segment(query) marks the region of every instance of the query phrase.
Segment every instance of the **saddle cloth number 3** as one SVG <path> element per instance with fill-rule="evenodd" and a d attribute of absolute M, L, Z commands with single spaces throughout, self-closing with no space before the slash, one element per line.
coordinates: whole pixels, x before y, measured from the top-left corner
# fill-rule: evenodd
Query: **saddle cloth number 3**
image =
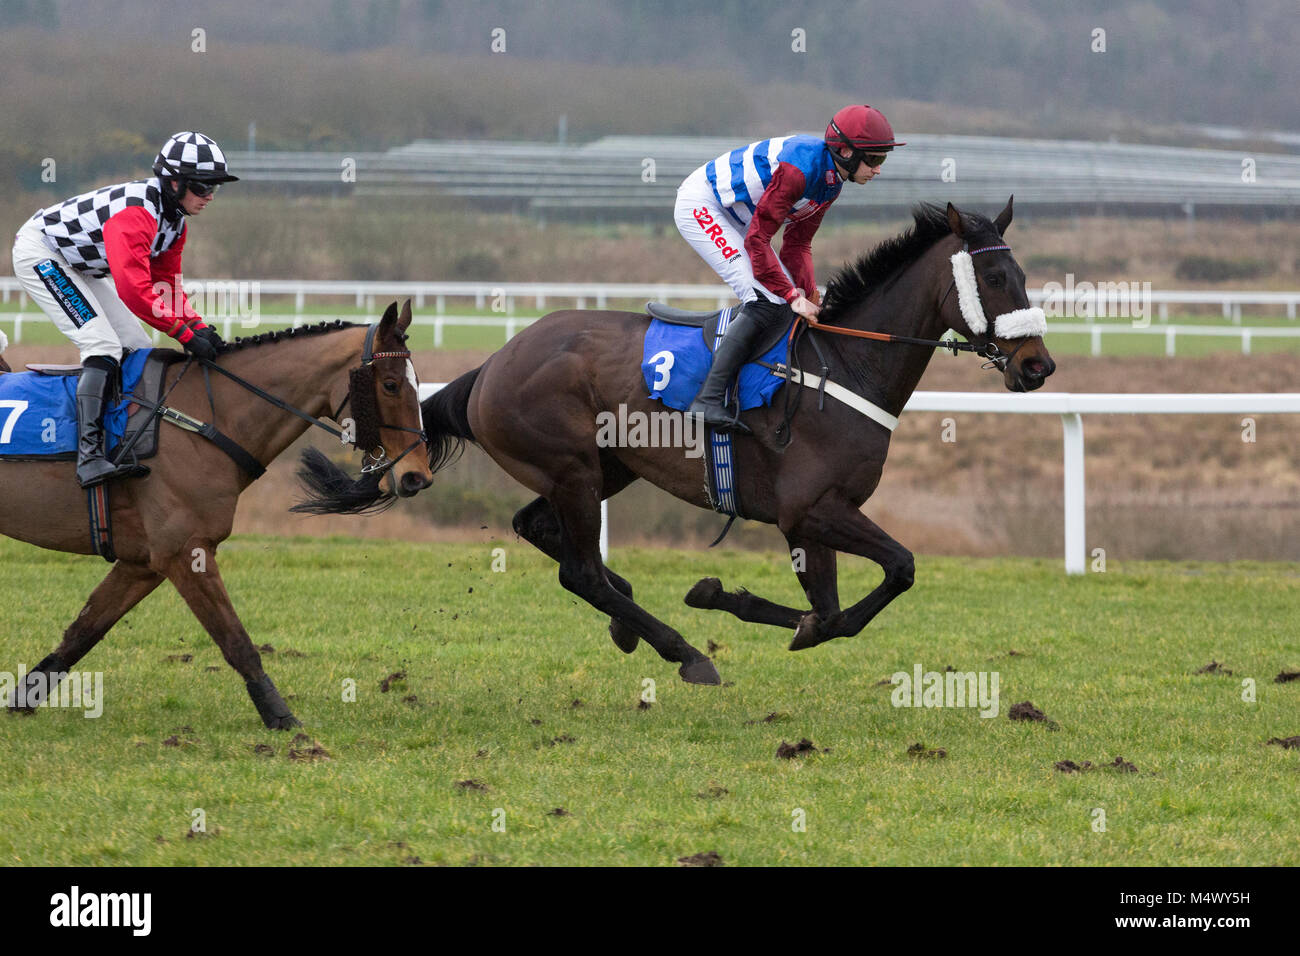
<path fill-rule="evenodd" d="M 0 409 L 9 409 L 10 413 L 0 429 L 0 444 L 8 444 L 11 440 L 13 432 L 18 420 L 28 407 L 29 403 L 25 400 L 0 400 Z"/>
<path fill-rule="evenodd" d="M 652 387 L 652 391 L 663 391 L 667 386 L 671 377 L 671 370 L 676 359 L 672 352 L 664 350 L 655 354 L 650 360 L 649 364 L 653 366 L 656 373 L 656 377 Z"/>

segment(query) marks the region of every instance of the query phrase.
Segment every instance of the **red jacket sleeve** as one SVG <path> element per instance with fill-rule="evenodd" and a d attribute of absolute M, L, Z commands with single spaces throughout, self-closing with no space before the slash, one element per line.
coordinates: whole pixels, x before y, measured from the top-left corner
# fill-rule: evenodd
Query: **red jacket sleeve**
<path fill-rule="evenodd" d="M 816 288 L 813 263 L 811 253 L 811 240 L 831 202 L 826 202 L 806 218 L 790 224 L 786 227 L 783 236 L 780 260 L 790 272 L 795 281 L 796 286 L 803 289 L 808 297 L 814 297 Z"/>
<path fill-rule="evenodd" d="M 767 187 L 757 205 L 745 237 L 745 249 L 751 261 L 756 281 L 772 292 L 791 302 L 795 297 L 795 287 L 786 275 L 770 242 L 794 205 L 801 197 L 806 185 L 803 173 L 795 166 L 781 161 L 777 166 Z"/>
<path fill-rule="evenodd" d="M 194 336 L 192 329 L 204 328 L 203 320 L 190 307 L 182 290 L 179 295 L 179 315 L 175 309 L 172 289 L 177 288 L 176 277 L 180 271 L 181 255 L 185 237 L 184 231 L 171 249 L 150 260 L 150 252 L 157 229 L 154 217 L 143 207 L 131 206 L 111 217 L 103 227 L 105 253 L 118 295 L 131 312 L 151 326 L 184 343 Z M 155 282 L 165 283 L 169 290 L 159 295 L 154 289 Z"/>

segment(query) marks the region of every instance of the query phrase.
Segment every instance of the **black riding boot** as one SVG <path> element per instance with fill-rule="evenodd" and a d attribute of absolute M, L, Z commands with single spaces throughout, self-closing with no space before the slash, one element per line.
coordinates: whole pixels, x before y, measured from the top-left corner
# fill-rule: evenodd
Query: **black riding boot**
<path fill-rule="evenodd" d="M 760 299 L 745 303 L 726 331 L 722 341 L 716 348 L 711 369 L 702 387 L 688 410 L 688 414 L 702 414 L 706 424 L 720 431 L 732 430 L 744 434 L 752 434 L 752 430 L 738 420 L 739 410 L 733 417 L 725 406 L 725 393 L 762 334 L 781 318 L 785 309 L 784 305 Z"/>
<path fill-rule="evenodd" d="M 103 418 L 116 382 L 118 367 L 115 361 L 95 356 L 89 359 L 81 372 L 76 391 L 76 403 L 78 419 L 78 453 L 76 475 L 80 487 L 87 488 L 118 477 L 131 477 L 149 473 L 147 468 L 133 465 L 115 466 L 105 458 L 105 435 Z"/>

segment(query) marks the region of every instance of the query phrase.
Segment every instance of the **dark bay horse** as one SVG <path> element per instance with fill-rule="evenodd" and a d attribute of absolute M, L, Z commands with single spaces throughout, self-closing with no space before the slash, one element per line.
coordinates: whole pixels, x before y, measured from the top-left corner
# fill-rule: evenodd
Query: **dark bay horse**
<path fill-rule="evenodd" d="M 465 440 L 475 441 L 508 473 L 540 496 L 514 516 L 513 527 L 522 536 L 558 562 L 560 584 L 611 617 L 610 634 L 622 651 L 631 652 L 641 636 L 690 683 L 720 682 L 711 660 L 634 602 L 630 584 L 603 565 L 599 551 L 600 503 L 641 478 L 700 508 L 711 508 L 702 461 L 677 447 L 601 447 L 597 418 L 622 406 L 626 414 L 663 412 L 662 403 L 648 399 L 641 366 L 648 315 L 613 311 L 559 311 L 522 331 L 479 368 L 462 376 L 422 404 L 435 472 L 454 457 Z M 736 481 L 749 518 L 777 524 L 789 543 L 811 609 L 785 608 L 744 591 L 726 594 L 716 579 L 700 581 L 686 598 L 691 606 L 726 610 L 745 620 L 795 629 L 791 650 L 806 648 L 839 636 L 855 635 L 914 579 L 913 555 L 860 511 L 879 483 L 892 431 L 839 399 L 826 398 L 823 410 L 811 390 L 796 407 L 786 432 L 784 392 L 804 386 L 786 383 L 770 404 L 741 415 L 755 435 L 735 438 Z M 840 272 L 830 282 L 819 322 L 849 329 L 935 340 L 948 328 L 966 337 L 1000 368 L 1008 390 L 1037 389 L 1056 368 L 1032 322 L 1000 321 L 1029 312 L 1023 273 L 1001 238 L 1013 218 L 1011 201 L 995 220 L 929 205 L 916 207 L 913 227 Z M 817 335 L 830 380 L 892 416 L 899 415 L 933 355 L 933 347 L 812 332 L 799 338 L 793 366 L 820 371 L 821 360 L 808 338 Z M 860 601 L 840 610 L 835 559 L 838 551 L 869 557 L 885 569 L 884 581 Z M 954 255 L 966 249 L 966 284 L 959 290 Z"/>
<path fill-rule="evenodd" d="M 418 385 L 404 342 L 411 317 L 409 300 L 399 315 L 395 302 L 375 327 L 338 323 L 268 333 L 229 343 L 209 370 L 192 361 L 169 366 L 164 385 L 165 405 L 215 426 L 252 456 L 251 465 L 267 465 L 305 432 L 312 417 L 355 417 L 356 443 L 371 462 L 364 487 L 371 504 L 413 495 L 433 481 L 421 430 Z M 164 424 L 149 475 L 111 483 L 112 544 L 117 560 L 63 636 L 61 644 L 28 675 L 29 702 L 38 699 L 101 640 L 114 624 L 166 579 L 172 583 L 245 683 L 261 718 L 270 729 L 299 725 L 264 669 L 259 654 L 234 611 L 216 563 L 216 548 L 231 533 L 238 496 L 255 478 L 222 449 L 200 435 Z M 0 533 L 49 549 L 78 554 L 97 554 L 88 531 L 87 496 L 74 479 L 74 461 L 0 461 Z M 314 491 L 336 503 L 355 495 L 345 480 Z M 409 451 L 392 463 L 383 448 Z"/>

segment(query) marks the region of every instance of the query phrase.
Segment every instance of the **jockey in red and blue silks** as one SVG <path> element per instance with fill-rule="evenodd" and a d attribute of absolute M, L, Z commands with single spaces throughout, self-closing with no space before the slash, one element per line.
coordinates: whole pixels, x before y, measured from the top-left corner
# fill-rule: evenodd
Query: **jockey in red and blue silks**
<path fill-rule="evenodd" d="M 876 177 L 888 151 L 906 144 L 895 140 L 892 128 L 883 114 L 868 105 L 852 105 L 835 113 L 823 139 L 798 135 L 763 140 L 734 150 L 700 167 L 680 185 L 674 219 L 681 234 L 730 286 L 742 304 L 715 353 L 712 369 L 689 411 L 716 428 L 749 431 L 724 408 L 725 391 L 755 342 L 771 325 L 787 318 L 786 304 L 799 315 L 816 316 L 818 308 L 810 241 L 846 181 L 863 184 Z M 780 256 L 772 250 L 771 240 L 783 224 L 785 228 Z"/>

